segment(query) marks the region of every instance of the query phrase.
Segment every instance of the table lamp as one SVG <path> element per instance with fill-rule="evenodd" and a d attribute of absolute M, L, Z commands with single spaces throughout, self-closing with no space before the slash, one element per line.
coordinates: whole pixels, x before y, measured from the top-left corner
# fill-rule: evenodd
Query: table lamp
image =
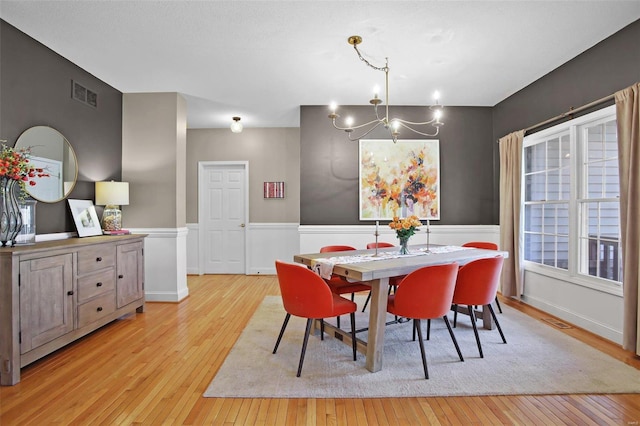
<path fill-rule="evenodd" d="M 105 207 L 102 218 L 101 223 L 103 231 L 117 231 L 122 229 L 122 214 L 119 206 L 129 204 L 129 183 L 127 182 L 103 181 L 105 182 L 96 182 L 95 187 L 96 205 L 104 205 Z"/>

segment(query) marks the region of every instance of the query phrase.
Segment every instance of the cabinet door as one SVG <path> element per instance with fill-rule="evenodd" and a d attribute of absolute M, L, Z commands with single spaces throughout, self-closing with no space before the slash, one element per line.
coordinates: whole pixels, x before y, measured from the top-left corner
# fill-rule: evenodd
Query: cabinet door
<path fill-rule="evenodd" d="M 72 254 L 60 255 L 20 262 L 20 311 L 21 353 L 27 352 L 73 330 L 74 326 L 73 282 L 72 263 Z"/>
<path fill-rule="evenodd" d="M 144 273 L 143 242 L 118 245 L 117 250 L 117 280 L 116 284 L 117 304 L 117 309 L 134 301 L 143 297 L 144 291 Z"/>

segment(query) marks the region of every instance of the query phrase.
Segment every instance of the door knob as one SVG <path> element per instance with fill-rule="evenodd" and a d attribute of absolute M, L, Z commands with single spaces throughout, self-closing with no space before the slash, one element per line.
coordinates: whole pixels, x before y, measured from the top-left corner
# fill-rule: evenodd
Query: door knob
<path fill-rule="evenodd" d="M 239 226 L 244 228 L 245 226 L 245 224 L 243 223 L 240 225 Z"/>

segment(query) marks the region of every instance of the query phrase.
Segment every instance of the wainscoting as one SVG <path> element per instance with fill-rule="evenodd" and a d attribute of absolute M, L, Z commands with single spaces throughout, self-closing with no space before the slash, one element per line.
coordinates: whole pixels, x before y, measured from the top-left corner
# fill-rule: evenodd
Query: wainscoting
<path fill-rule="evenodd" d="M 622 310 L 623 300 L 621 290 L 618 294 L 598 288 L 567 281 L 548 272 L 544 274 L 526 270 L 522 300 L 526 303 L 618 344 L 622 342 Z M 375 225 L 347 226 L 302 226 L 296 223 L 251 223 L 247 227 L 246 275 L 275 275 L 274 263 L 276 259 L 291 261 L 295 254 L 318 252 L 321 246 L 333 244 L 347 244 L 361 249 L 374 240 Z M 189 295 L 186 274 L 202 275 L 198 262 L 198 224 L 188 224 L 186 228 L 174 229 L 131 229 L 136 233 L 149 234 L 145 241 L 145 296 L 147 301 L 180 301 Z M 499 225 L 456 226 L 436 225 L 431 227 L 430 242 L 434 244 L 445 244 L 460 245 L 468 240 L 499 242 Z M 394 233 L 385 226 L 381 226 L 379 240 L 397 244 Z M 37 241 L 75 237 L 75 233 L 37 235 Z M 411 244 L 426 244 L 426 233 L 422 230 L 411 238 Z"/>
<path fill-rule="evenodd" d="M 587 287 L 549 276 L 526 271 L 524 290 L 522 300 L 531 305 L 611 341 L 618 343 L 622 342 L 622 296 Z M 250 223 L 247 228 L 247 242 L 246 271 L 247 275 L 275 274 L 274 263 L 276 259 L 291 261 L 294 254 L 318 252 L 321 246 L 335 244 L 344 244 L 363 249 L 367 243 L 375 241 L 375 225 L 346 225 L 342 226 L 300 225 L 293 223 Z M 499 243 L 499 225 L 474 225 L 466 226 L 432 225 L 430 229 L 430 244 L 459 245 L 468 241 L 487 241 Z M 201 275 L 198 263 L 198 224 L 188 224 L 187 249 L 187 274 Z M 379 240 L 397 244 L 395 234 L 386 226 L 379 226 Z M 426 244 L 426 233 L 422 230 L 411 238 L 410 244 Z"/>
<path fill-rule="evenodd" d="M 318 225 L 299 225 L 295 223 L 250 223 L 247 227 L 246 275 L 275 274 L 275 260 L 292 261 L 294 254 L 318 252 L 321 247 L 326 245 L 343 244 L 364 249 L 367 243 L 375 241 L 375 225 L 322 226 Z M 467 241 L 478 240 L 498 243 L 499 235 L 499 226 L 494 225 L 444 226 L 431 226 L 430 242 L 434 244 L 461 244 Z M 188 224 L 187 249 L 187 274 L 202 275 L 198 260 L 198 224 Z M 397 244 L 397 239 L 394 232 L 386 226 L 380 226 L 379 231 L 380 235 L 379 240 Z M 411 238 L 410 244 L 426 244 L 426 233 L 423 229 Z"/>

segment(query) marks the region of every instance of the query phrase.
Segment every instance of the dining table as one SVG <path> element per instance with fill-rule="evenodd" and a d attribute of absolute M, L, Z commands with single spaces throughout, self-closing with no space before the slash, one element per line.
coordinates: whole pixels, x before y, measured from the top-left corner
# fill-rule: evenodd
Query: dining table
<path fill-rule="evenodd" d="M 294 255 L 294 262 L 304 264 L 326 278 L 333 274 L 341 276 L 348 280 L 365 282 L 371 286 L 371 296 L 367 342 L 358 340 L 358 349 L 366 354 L 366 368 L 372 372 L 380 371 L 383 365 L 384 339 L 386 325 L 389 278 L 406 275 L 422 267 L 456 262 L 461 266 L 474 260 L 501 255 L 506 258 L 510 253 L 502 251 L 447 245 L 422 244 L 409 246 L 409 254 L 400 255 L 398 247 L 336 252 L 300 254 Z M 493 327 L 489 311 L 484 309 L 479 316 L 483 321 L 483 327 L 489 329 Z M 335 327 L 330 327 L 342 341 L 350 344 L 350 334 Z"/>

